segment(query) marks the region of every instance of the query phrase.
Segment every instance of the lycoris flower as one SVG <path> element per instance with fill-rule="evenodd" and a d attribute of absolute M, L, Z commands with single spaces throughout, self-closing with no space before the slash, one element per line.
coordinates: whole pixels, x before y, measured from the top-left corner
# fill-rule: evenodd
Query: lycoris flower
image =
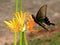
<path fill-rule="evenodd" d="M 20 24 L 17 22 L 16 18 L 13 18 L 12 20 L 8 22 L 9 21 L 4 21 L 7 26 L 12 29 L 13 32 L 18 32 L 20 28 Z"/>
<path fill-rule="evenodd" d="M 33 29 L 36 24 L 34 20 L 30 14 L 28 19 L 27 26 L 27 30 L 31 31 L 33 33 L 37 33 L 41 30 L 35 29 Z"/>
<path fill-rule="evenodd" d="M 34 21 L 31 15 L 29 17 L 31 18 L 28 19 L 27 26 L 27 30 L 28 30 L 32 31 L 34 26 L 35 26 L 36 23 Z"/>
<path fill-rule="evenodd" d="M 8 27 L 12 29 L 13 32 L 17 31 L 15 32 L 22 31 L 28 30 L 31 31 L 36 31 L 34 30 L 33 29 L 33 28 L 36 24 L 34 21 L 32 17 L 29 13 L 25 12 L 24 13 L 22 12 L 16 12 L 14 15 L 14 16 L 11 21 L 4 21 L 8 26 Z M 27 21 L 26 22 L 26 20 L 27 20 Z"/>
<path fill-rule="evenodd" d="M 20 31 L 24 31 L 26 27 L 25 22 L 26 16 L 27 16 L 25 11 L 25 13 L 21 12 L 16 12 L 14 15 L 13 19 L 10 21 L 4 21 L 6 25 L 7 23 L 8 27 L 12 29 L 12 31 L 16 32 L 15 31 L 17 32 Z"/>
<path fill-rule="evenodd" d="M 23 12 L 16 12 L 15 15 L 15 17 L 18 23 L 19 23 L 22 27 L 25 21 L 25 14 L 24 16 Z"/>

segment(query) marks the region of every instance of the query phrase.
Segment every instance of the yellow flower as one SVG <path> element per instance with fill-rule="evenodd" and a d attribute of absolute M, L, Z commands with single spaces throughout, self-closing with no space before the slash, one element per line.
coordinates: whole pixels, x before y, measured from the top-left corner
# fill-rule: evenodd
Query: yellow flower
<path fill-rule="evenodd" d="M 9 21 L 4 21 L 7 26 L 12 29 L 13 32 L 18 32 L 20 28 L 20 24 L 17 22 L 16 18 L 13 18 L 12 20 L 8 22 Z"/>
<path fill-rule="evenodd" d="M 18 23 L 19 23 L 22 27 L 25 21 L 25 14 L 24 16 L 23 12 L 16 12 L 14 15 Z"/>
<path fill-rule="evenodd" d="M 28 13 L 24 12 L 26 13 L 21 12 L 17 12 L 14 14 L 14 18 L 10 21 L 4 21 L 7 26 L 12 29 L 13 32 L 17 31 L 15 32 L 21 31 L 25 31 L 26 25 L 25 24 L 25 20 L 27 15 L 26 14 Z"/>
<path fill-rule="evenodd" d="M 14 15 L 18 23 L 20 23 L 21 27 L 22 26 L 24 25 L 26 20 L 28 20 L 28 16 L 31 15 L 27 12 L 24 12 L 24 14 L 21 10 L 21 12 L 16 12 Z"/>
<path fill-rule="evenodd" d="M 25 31 L 26 29 L 26 24 L 25 23 L 27 19 L 28 13 L 26 12 L 23 13 L 22 10 L 21 12 L 17 12 L 14 14 L 17 21 L 20 25 L 20 31 Z"/>

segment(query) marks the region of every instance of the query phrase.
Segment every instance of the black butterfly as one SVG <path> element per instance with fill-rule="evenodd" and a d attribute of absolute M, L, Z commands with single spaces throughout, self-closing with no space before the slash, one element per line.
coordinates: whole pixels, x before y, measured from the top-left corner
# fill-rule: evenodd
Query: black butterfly
<path fill-rule="evenodd" d="M 35 18 L 33 14 L 32 17 L 37 24 L 41 26 L 48 31 L 48 30 L 43 23 L 45 23 L 47 25 L 53 25 L 54 27 L 55 24 L 50 22 L 47 16 L 46 15 L 47 9 L 47 5 L 43 5 L 39 10 Z"/>

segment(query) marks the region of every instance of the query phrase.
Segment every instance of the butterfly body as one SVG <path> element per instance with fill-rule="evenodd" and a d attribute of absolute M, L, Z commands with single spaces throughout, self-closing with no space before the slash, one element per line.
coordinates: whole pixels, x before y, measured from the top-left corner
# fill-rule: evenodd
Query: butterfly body
<path fill-rule="evenodd" d="M 47 5 L 45 5 L 41 7 L 38 12 L 36 16 L 36 18 L 33 14 L 32 17 L 37 24 L 41 26 L 48 31 L 48 30 L 43 23 L 45 23 L 47 25 L 56 25 L 53 23 L 51 23 L 46 15 Z"/>

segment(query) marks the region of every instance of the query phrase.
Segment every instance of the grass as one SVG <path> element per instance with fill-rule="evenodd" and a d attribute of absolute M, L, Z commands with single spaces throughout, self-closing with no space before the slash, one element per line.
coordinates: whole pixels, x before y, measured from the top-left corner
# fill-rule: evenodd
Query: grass
<path fill-rule="evenodd" d="M 43 42 L 39 39 L 34 39 L 36 40 L 31 40 L 29 41 L 29 45 L 41 45 L 42 43 Z"/>
<path fill-rule="evenodd" d="M 55 36 L 52 38 L 52 43 L 51 41 L 50 45 L 60 45 L 59 41 L 60 43 L 59 39 L 60 41 L 60 32 L 57 32 Z"/>

